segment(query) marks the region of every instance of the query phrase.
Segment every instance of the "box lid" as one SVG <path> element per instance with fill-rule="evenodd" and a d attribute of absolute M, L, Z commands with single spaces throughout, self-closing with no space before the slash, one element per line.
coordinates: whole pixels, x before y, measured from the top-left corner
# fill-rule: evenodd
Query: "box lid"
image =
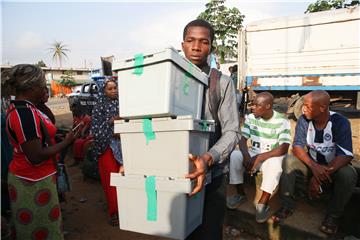
<path fill-rule="evenodd" d="M 189 179 L 185 178 L 177 178 L 163 177 L 155 176 L 155 189 L 158 191 L 173 192 L 186 193 L 190 193 L 195 185 L 195 182 Z M 123 175 L 119 173 L 111 173 L 110 185 L 112 186 L 129 189 L 145 189 L 145 181 L 148 176 L 134 175 Z"/>
<path fill-rule="evenodd" d="M 114 133 L 135 133 L 144 132 L 144 128 L 148 129 L 152 129 L 153 132 L 184 131 L 192 131 L 215 132 L 215 124 L 214 120 L 201 120 L 192 118 L 192 116 L 178 116 L 175 120 L 170 117 L 160 118 L 144 119 L 122 120 L 116 120 L 114 124 Z"/>
<path fill-rule="evenodd" d="M 113 71 L 117 72 L 132 69 L 136 67 L 144 67 L 152 64 L 166 61 L 170 61 L 172 62 L 204 84 L 204 85 L 208 85 L 208 76 L 204 73 L 195 65 L 190 61 L 178 53 L 178 52 L 174 47 L 170 46 L 160 51 L 156 51 L 152 53 L 148 54 L 138 54 L 141 58 L 141 64 L 136 65 L 136 54 L 134 57 L 115 61 L 113 65 Z"/>

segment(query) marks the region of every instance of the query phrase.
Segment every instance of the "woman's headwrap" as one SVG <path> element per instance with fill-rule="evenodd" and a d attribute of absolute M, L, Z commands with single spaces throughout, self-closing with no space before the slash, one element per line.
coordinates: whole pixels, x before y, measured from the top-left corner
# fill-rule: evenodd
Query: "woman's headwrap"
<path fill-rule="evenodd" d="M 34 65 L 28 64 L 19 64 L 12 67 L 9 72 L 5 83 L 5 86 L 16 91 L 17 92 L 21 92 L 26 91 L 32 88 L 33 87 L 42 86 L 46 84 L 45 74 L 41 68 Z"/>
<path fill-rule="evenodd" d="M 110 78 L 98 83 L 99 88 L 97 100 L 92 111 L 92 120 L 91 131 L 94 137 L 95 142 L 93 150 L 94 154 L 98 156 L 104 153 L 107 147 L 111 148 L 115 158 L 122 165 L 122 158 L 121 154 L 120 143 L 118 139 L 113 138 L 114 130 L 114 126 L 110 124 L 109 120 L 113 117 L 119 115 L 119 103 L 118 99 L 111 99 L 105 95 L 105 87 L 108 82 L 113 81 L 116 85 L 117 83 L 116 79 Z"/>

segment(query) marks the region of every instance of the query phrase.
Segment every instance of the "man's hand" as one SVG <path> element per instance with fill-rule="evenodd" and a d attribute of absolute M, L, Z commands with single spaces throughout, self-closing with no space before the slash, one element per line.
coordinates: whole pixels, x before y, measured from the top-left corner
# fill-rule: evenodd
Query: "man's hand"
<path fill-rule="evenodd" d="M 259 165 L 260 164 L 267 159 L 265 158 L 264 154 L 259 154 L 257 155 L 252 157 L 250 161 L 248 162 L 247 169 L 252 176 L 257 170 Z"/>
<path fill-rule="evenodd" d="M 185 176 L 186 178 L 195 179 L 196 177 L 196 185 L 192 192 L 188 196 L 192 196 L 199 192 L 200 192 L 204 185 L 205 181 L 207 168 L 208 164 L 207 157 L 210 156 L 210 161 L 212 160 L 211 156 L 209 154 L 205 154 L 201 156 L 195 156 L 191 154 L 189 154 L 189 160 L 193 162 L 195 166 L 195 171 Z"/>
<path fill-rule="evenodd" d="M 310 179 L 309 188 L 309 195 L 310 199 L 317 199 L 321 196 L 319 196 L 322 192 L 321 186 L 319 182 L 318 182 L 314 176 Z"/>
<path fill-rule="evenodd" d="M 313 162 L 310 167 L 312 171 L 314 178 L 320 183 L 332 182 L 331 176 L 330 175 L 332 168 L 330 168 L 326 166 L 321 165 L 317 163 Z"/>

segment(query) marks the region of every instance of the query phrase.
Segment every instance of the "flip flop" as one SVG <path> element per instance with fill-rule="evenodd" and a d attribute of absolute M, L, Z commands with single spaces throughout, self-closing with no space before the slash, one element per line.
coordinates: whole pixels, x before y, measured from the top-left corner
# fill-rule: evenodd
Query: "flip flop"
<path fill-rule="evenodd" d="M 333 235 L 337 233 L 338 227 L 337 218 L 335 218 L 329 215 L 327 215 L 323 221 L 321 226 L 320 226 L 319 230 L 326 234 L 331 235 Z"/>
<path fill-rule="evenodd" d="M 273 217 L 271 217 L 275 225 L 276 224 L 282 224 L 286 218 L 292 215 L 294 210 L 290 209 L 283 207 L 282 207 L 271 216 Z"/>

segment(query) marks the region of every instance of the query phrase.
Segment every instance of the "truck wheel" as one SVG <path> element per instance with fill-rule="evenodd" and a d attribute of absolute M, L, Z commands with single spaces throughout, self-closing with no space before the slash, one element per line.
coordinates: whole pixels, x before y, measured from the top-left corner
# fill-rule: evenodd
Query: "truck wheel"
<path fill-rule="evenodd" d="M 304 98 L 303 96 L 301 97 L 295 102 L 294 107 L 294 115 L 296 119 L 300 119 L 298 118 L 303 114 L 302 110 L 303 106 L 303 100 L 304 102 L 303 98 Z"/>

